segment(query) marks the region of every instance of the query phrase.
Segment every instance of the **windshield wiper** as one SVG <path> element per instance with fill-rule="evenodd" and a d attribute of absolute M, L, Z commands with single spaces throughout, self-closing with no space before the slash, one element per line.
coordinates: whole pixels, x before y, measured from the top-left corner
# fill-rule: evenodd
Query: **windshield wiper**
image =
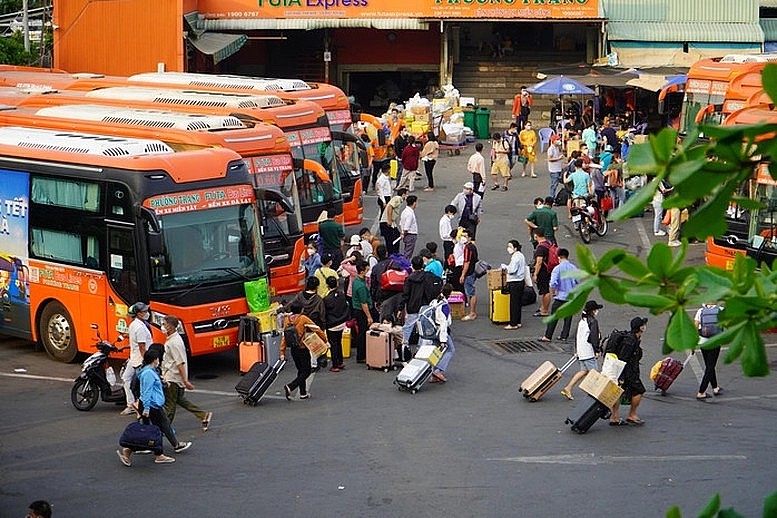
<path fill-rule="evenodd" d="M 251 279 L 238 271 L 231 267 L 214 267 L 210 268 L 203 268 L 198 271 L 224 271 L 232 274 L 241 279 L 245 281 L 249 281 Z"/>

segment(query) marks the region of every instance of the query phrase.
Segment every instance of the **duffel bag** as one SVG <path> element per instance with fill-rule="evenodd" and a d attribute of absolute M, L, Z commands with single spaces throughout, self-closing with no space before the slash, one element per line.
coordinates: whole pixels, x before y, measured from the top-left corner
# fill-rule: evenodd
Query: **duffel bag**
<path fill-rule="evenodd" d="M 409 275 L 408 271 L 402 270 L 396 270 L 389 268 L 380 276 L 380 289 L 386 291 L 403 291 L 404 285 Z"/>
<path fill-rule="evenodd" d="M 161 451 L 162 445 L 162 433 L 159 427 L 153 424 L 145 424 L 136 421 L 127 425 L 120 438 L 119 443 L 122 447 L 128 448 L 132 450 L 156 450 Z"/>

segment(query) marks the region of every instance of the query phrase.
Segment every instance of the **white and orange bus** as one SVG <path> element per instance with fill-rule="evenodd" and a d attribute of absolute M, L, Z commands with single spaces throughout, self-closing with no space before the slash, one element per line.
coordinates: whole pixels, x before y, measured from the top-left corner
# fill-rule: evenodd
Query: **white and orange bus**
<path fill-rule="evenodd" d="M 160 140 L 143 139 L 9 126 L 0 128 L 0 197 L 4 202 L 1 207 L 0 258 L 12 264 L 1 269 L 10 280 L 15 274 L 17 289 L 1 307 L 0 333 L 40 341 L 51 358 L 71 362 L 79 351 L 94 352 L 95 323 L 109 340 L 127 331 L 130 320 L 126 309 L 137 300 L 151 303 L 155 340 L 164 340 L 158 326 L 166 313 L 181 317 L 185 343 L 193 356 L 216 352 L 236 346 L 239 318 L 248 311 L 243 283 L 267 278 L 254 185 L 242 158 L 231 149 L 213 148 L 177 152 Z"/>
<path fill-rule="evenodd" d="M 263 220 L 262 234 L 273 291 L 277 294 L 296 293 L 304 287 L 304 270 L 299 267 L 305 247 L 300 210 L 300 199 L 289 145 L 281 130 L 272 125 L 246 123 L 234 117 L 217 115 L 203 115 L 102 105 L 78 105 L 41 107 L 23 107 L 0 111 L 0 125 L 21 126 L 157 139 L 176 149 L 216 146 L 232 149 L 244 158 L 256 187 L 263 190 L 260 212 Z M 0 103 L 4 97 L 0 87 Z"/>

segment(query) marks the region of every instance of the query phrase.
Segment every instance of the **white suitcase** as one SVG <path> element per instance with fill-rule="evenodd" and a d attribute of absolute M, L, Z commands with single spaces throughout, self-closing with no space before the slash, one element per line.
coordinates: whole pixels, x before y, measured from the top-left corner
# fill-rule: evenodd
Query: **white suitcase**
<path fill-rule="evenodd" d="M 416 358 L 413 358 L 399 373 L 395 380 L 395 383 L 399 390 L 405 390 L 415 394 L 420 388 L 430 377 L 432 373 L 432 366 L 428 361 Z"/>

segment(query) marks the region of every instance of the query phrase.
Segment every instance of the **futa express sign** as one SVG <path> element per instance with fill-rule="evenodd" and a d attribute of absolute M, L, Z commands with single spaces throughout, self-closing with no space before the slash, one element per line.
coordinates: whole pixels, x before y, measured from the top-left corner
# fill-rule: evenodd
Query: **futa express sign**
<path fill-rule="evenodd" d="M 599 0 L 390 0 L 198 0 L 199 11 L 207 18 L 295 18 L 299 19 L 328 17 L 333 18 L 526 18 L 532 19 L 555 18 L 599 18 Z"/>

